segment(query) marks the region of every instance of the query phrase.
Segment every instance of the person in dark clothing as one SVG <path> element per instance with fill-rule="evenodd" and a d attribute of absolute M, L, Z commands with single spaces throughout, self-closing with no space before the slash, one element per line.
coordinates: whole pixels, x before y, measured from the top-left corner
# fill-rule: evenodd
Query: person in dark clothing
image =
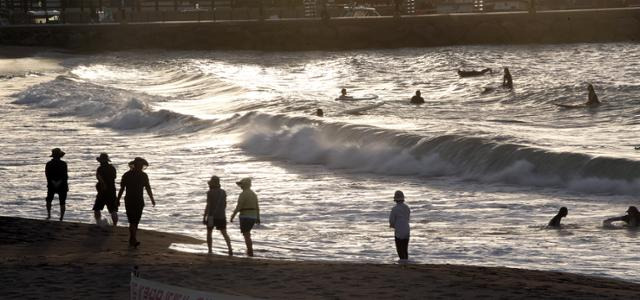
<path fill-rule="evenodd" d="M 603 221 L 603 226 L 609 226 L 613 225 L 610 223 L 617 221 L 622 221 L 626 223 L 629 228 L 636 228 L 640 227 L 640 213 L 636 207 L 634 206 L 629 206 L 628 210 L 626 211 L 627 215 L 619 217 L 615 217 L 607 219 Z"/>
<path fill-rule="evenodd" d="M 504 71 L 502 87 L 507 89 L 512 90 L 513 88 L 513 84 L 512 77 L 508 68 L 506 67 L 505 66 Z"/>
<path fill-rule="evenodd" d="M 411 98 L 410 103 L 413 104 L 423 104 L 425 102 L 423 98 L 422 99 L 420 90 L 418 90 L 414 93 L 416 94 Z"/>
<path fill-rule="evenodd" d="M 595 92 L 594 88 L 592 84 L 588 84 L 588 101 L 584 104 L 587 106 L 592 107 L 596 107 L 600 105 L 601 103 L 598 98 Z"/>
<path fill-rule="evenodd" d="M 130 235 L 129 242 L 129 246 L 136 247 L 141 243 L 137 240 L 137 230 L 142 214 L 144 206 L 143 191 L 145 188 L 153 206 L 156 204 L 154 199 L 147 174 L 142 170 L 148 166 L 148 162 L 144 159 L 140 157 L 136 157 L 129 165 L 133 165 L 133 169 L 125 173 L 122 177 L 117 198 L 117 206 L 119 206 L 121 197 L 124 191 L 126 190 L 125 201 L 125 207 L 127 216 L 129 223 L 129 229 Z"/>
<path fill-rule="evenodd" d="M 47 220 L 51 218 L 51 205 L 55 194 L 58 194 L 60 209 L 60 216 L 59 220 L 62 221 L 65 213 L 67 192 L 68 192 L 68 171 L 66 162 L 62 161 L 61 158 L 66 154 L 59 148 L 54 148 L 50 156 L 52 159 L 46 164 L 45 173 L 47 181 L 47 195 L 46 200 Z"/>
<path fill-rule="evenodd" d="M 212 253 L 212 231 L 214 227 L 219 230 L 226 242 L 228 249 L 228 255 L 233 257 L 233 253 L 230 240 L 226 230 L 227 221 L 226 220 L 226 194 L 225 190 L 221 189 L 219 176 L 212 176 L 208 183 L 209 187 L 209 191 L 207 193 L 207 203 L 204 211 L 203 222 L 207 227 L 207 237 L 208 253 Z"/>
<path fill-rule="evenodd" d="M 118 221 L 118 214 L 117 216 L 118 207 L 116 201 L 116 188 L 115 186 L 116 170 L 114 166 L 110 164 L 110 160 L 107 153 L 102 153 L 96 159 L 100 164 L 96 172 L 96 176 L 98 181 L 96 185 L 97 194 L 95 202 L 93 207 L 94 215 L 97 224 L 100 224 L 101 216 L 101 211 L 104 207 L 106 205 L 113 222 L 113 226 L 116 226 Z"/>
<path fill-rule="evenodd" d="M 553 217 L 548 224 L 548 227 L 556 228 L 560 228 L 561 226 L 561 220 L 562 218 L 567 216 L 568 214 L 568 209 L 565 207 L 561 207 L 559 211 L 556 216 Z"/>

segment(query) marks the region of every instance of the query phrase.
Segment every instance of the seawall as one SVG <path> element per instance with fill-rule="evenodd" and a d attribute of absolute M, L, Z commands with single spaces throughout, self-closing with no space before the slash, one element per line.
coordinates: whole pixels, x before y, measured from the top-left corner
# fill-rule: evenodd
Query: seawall
<path fill-rule="evenodd" d="M 0 44 L 18 46 L 47 46 L 89 51 L 156 48 L 171 49 L 239 49 L 262 50 L 313 50 L 379 48 L 414 47 L 477 44 L 528 44 L 590 42 L 605 42 L 640 41 L 640 8 L 546 11 L 532 14 L 524 12 L 456 14 L 393 17 L 335 18 L 325 21 L 317 19 L 289 19 L 267 20 L 145 23 L 74 24 L 17 25 L 0 27 Z"/>

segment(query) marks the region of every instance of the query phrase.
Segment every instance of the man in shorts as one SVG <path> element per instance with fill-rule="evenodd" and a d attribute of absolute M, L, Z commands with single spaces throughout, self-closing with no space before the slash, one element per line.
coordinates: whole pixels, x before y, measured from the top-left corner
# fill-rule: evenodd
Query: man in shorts
<path fill-rule="evenodd" d="M 122 177 L 117 198 L 117 206 L 119 206 L 121 197 L 124 191 L 126 190 L 125 201 L 125 207 L 129 225 L 129 231 L 130 235 L 129 240 L 129 246 L 136 248 L 141 244 L 137 239 L 137 231 L 144 207 L 143 190 L 146 190 L 153 206 L 155 207 L 155 202 L 150 185 L 148 175 L 142 170 L 149 165 L 147 161 L 140 157 L 136 157 L 133 161 L 129 163 L 134 168 L 131 170 L 126 172 Z"/>
<path fill-rule="evenodd" d="M 209 191 L 207 193 L 207 202 L 204 213 L 203 222 L 207 227 L 207 237 L 208 253 L 212 254 L 212 231 L 214 228 L 220 231 L 220 232 L 224 238 L 228 248 L 228 255 L 233 257 L 233 253 L 230 240 L 226 230 L 227 221 L 226 220 L 226 192 L 220 187 L 220 179 L 216 176 L 212 176 L 208 183 L 209 187 Z"/>
<path fill-rule="evenodd" d="M 116 171 L 115 167 L 109 162 L 111 162 L 107 153 L 102 153 L 96 159 L 100 164 L 96 172 L 96 176 L 98 181 L 96 185 L 97 195 L 93 208 L 96 224 L 100 224 L 101 218 L 101 212 L 106 204 L 113 222 L 113 226 L 116 226 L 118 221 L 118 214 L 117 216 L 118 207 L 116 201 L 116 189 L 115 185 Z"/>
<path fill-rule="evenodd" d="M 45 173 L 47 181 L 47 194 L 46 198 L 47 220 L 51 219 L 51 208 L 53 199 L 55 194 L 58 194 L 60 209 L 60 215 L 59 220 L 62 221 L 65 213 L 67 193 L 68 191 L 68 171 L 66 162 L 62 161 L 61 158 L 66 154 L 59 148 L 54 148 L 50 156 L 52 159 L 46 164 Z"/>
<path fill-rule="evenodd" d="M 251 230 L 255 224 L 260 224 L 260 214 L 257 195 L 251 190 L 251 178 L 244 178 L 235 183 L 243 190 L 239 196 L 237 205 L 230 219 L 231 223 L 238 212 L 239 214 L 241 232 L 244 237 L 247 250 L 247 256 L 253 256 L 253 252 L 251 236 Z"/>

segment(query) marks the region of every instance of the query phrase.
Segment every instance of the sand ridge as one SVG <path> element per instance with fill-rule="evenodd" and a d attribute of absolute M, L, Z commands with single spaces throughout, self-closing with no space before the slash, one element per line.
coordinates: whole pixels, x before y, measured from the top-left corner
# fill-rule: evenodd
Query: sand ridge
<path fill-rule="evenodd" d="M 139 231 L 140 248 L 136 250 L 127 248 L 128 232 L 126 227 L 102 227 L 98 225 L 4 217 L 0 217 L 0 253 L 2 268 L 0 279 L 0 298 L 57 299 L 128 299 L 129 279 L 131 268 L 137 264 L 143 278 L 194 289 L 227 294 L 276 299 L 342 299 L 364 298 L 379 299 L 640 299 L 640 285 L 623 281 L 556 272 L 547 272 L 497 267 L 497 268 L 451 265 L 401 265 L 358 263 L 298 262 L 181 253 L 167 249 L 171 243 L 204 244 L 200 240 L 174 234 L 144 230 Z"/>

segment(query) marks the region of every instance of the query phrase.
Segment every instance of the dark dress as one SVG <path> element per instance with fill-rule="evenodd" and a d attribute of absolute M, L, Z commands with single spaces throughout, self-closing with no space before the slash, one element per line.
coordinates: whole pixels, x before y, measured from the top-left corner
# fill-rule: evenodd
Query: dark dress
<path fill-rule="evenodd" d="M 125 204 L 126 212 L 129 223 L 138 224 L 140 220 L 144 206 L 143 192 L 145 187 L 149 187 L 149 180 L 147 174 L 142 171 L 137 171 L 133 170 L 131 171 L 127 171 L 123 176 L 121 180 L 121 186 L 125 187 L 126 191 L 125 198 Z"/>

